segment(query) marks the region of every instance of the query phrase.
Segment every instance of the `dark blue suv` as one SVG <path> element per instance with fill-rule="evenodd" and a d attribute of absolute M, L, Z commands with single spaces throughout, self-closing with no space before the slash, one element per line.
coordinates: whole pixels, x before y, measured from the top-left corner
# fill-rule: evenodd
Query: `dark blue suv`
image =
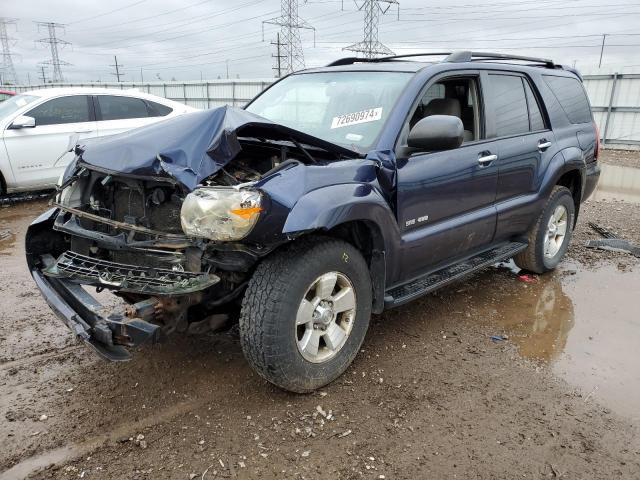
<path fill-rule="evenodd" d="M 518 267 L 541 274 L 556 267 L 566 252 L 581 203 L 593 192 L 598 178 L 598 134 L 579 74 L 548 60 L 486 53 L 454 52 L 441 61 L 419 62 L 407 57 L 428 57 L 432 54 L 366 60 L 350 58 L 290 75 L 272 85 L 242 110 L 227 107 L 190 114 L 119 135 L 75 145 L 76 158 L 61 179 L 53 208 L 34 222 L 27 233 L 27 259 L 32 275 L 52 308 L 74 333 L 108 360 L 125 360 L 131 357 L 127 347 L 156 342 L 169 332 L 204 332 L 239 323 L 241 344 L 248 361 L 263 378 L 285 389 L 304 393 L 333 381 L 349 366 L 362 344 L 371 315 L 402 304 L 489 265 L 513 257 Z M 110 290 L 123 300 L 118 306 L 106 308 L 97 302 L 81 285 Z"/>

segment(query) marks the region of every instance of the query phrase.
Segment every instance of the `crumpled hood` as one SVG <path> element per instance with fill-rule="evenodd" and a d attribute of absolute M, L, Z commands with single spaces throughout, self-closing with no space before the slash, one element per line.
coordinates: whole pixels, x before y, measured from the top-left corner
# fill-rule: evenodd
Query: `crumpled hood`
<path fill-rule="evenodd" d="M 242 150 L 237 137 L 248 137 L 275 140 L 294 140 L 300 143 L 321 148 L 334 154 L 354 158 L 361 156 L 356 152 L 276 123 L 241 109 L 226 106 L 220 108 L 186 114 L 134 130 L 102 138 L 85 140 L 75 148 L 80 165 L 94 166 L 103 171 L 143 177 L 170 177 L 190 191 L 202 181 L 230 162 Z"/>

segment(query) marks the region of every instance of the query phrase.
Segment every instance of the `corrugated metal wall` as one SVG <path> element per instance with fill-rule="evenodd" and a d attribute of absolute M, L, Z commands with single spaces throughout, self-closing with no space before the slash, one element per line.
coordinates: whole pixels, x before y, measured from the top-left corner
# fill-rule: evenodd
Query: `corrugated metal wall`
<path fill-rule="evenodd" d="M 614 74 L 586 75 L 584 79 L 584 84 L 590 99 L 595 119 L 600 129 L 601 140 L 604 145 L 614 148 L 640 148 L 640 74 Z"/>
<path fill-rule="evenodd" d="M 603 143 L 611 148 L 640 148 L 640 74 L 607 74 L 585 75 L 584 83 L 592 105 L 595 119 L 599 126 Z M 224 105 L 243 106 L 275 80 L 274 79 L 243 79 L 183 82 L 168 82 L 76 83 L 5 87 L 19 92 L 38 88 L 46 88 L 66 86 L 81 87 L 96 87 L 126 89 L 133 88 L 203 109 L 216 107 Z"/>
<path fill-rule="evenodd" d="M 127 89 L 134 89 L 183 103 L 196 108 L 206 109 L 226 105 L 241 107 L 272 83 L 274 79 L 254 79 L 246 80 L 242 79 L 182 82 L 157 82 L 143 83 L 139 82 L 83 83 L 50 84 L 26 86 L 10 86 L 5 89 L 21 92 L 34 89 L 62 87 L 89 87 Z"/>

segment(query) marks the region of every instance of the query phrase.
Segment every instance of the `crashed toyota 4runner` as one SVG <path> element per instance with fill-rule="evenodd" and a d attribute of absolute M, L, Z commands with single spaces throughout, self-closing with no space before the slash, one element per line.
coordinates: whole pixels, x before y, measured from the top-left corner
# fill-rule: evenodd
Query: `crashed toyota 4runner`
<path fill-rule="evenodd" d="M 160 341 L 167 333 L 189 331 L 194 325 L 220 329 L 238 321 L 242 348 L 249 363 L 265 379 L 285 389 L 304 393 L 329 383 L 346 370 L 361 346 L 372 314 L 402 304 L 496 262 L 514 257 L 517 266 L 540 274 L 556 267 L 567 249 L 581 203 L 594 191 L 598 176 L 598 135 L 579 74 L 548 60 L 457 51 L 441 61 L 421 62 L 399 57 L 372 60 L 342 59 L 327 67 L 297 72 L 275 83 L 243 109 L 226 107 L 190 114 L 130 132 L 75 145 L 75 158 L 61 179 L 52 208 L 33 222 L 26 237 L 27 261 L 34 279 L 52 309 L 78 337 L 108 360 L 129 360 L 131 347 Z M 109 290 L 122 299 L 114 308 L 99 304 L 88 287 Z"/>

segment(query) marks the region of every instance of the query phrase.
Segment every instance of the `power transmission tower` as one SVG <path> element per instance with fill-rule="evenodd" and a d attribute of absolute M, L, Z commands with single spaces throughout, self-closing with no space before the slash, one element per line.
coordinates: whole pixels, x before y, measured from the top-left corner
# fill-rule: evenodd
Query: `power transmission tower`
<path fill-rule="evenodd" d="M 300 29 L 306 29 L 313 30 L 315 36 L 315 29 L 304 20 L 300 18 L 298 14 L 299 0 L 281 0 L 281 12 L 280 16 L 263 22 L 263 38 L 264 36 L 264 24 L 280 25 L 280 39 L 282 41 L 278 55 L 281 63 L 281 73 L 287 74 L 305 67 L 304 56 L 300 36 Z"/>
<path fill-rule="evenodd" d="M 110 74 L 116 76 L 118 84 L 119 83 L 121 82 L 120 77 L 125 75 L 124 74 L 120 72 L 120 67 L 123 67 L 123 65 L 118 63 L 117 58 L 118 57 L 114 55 L 114 64 L 112 65 L 108 65 L 115 68 L 115 72 Z"/>
<path fill-rule="evenodd" d="M 273 68 L 276 73 L 276 77 L 279 78 L 282 76 L 282 59 L 285 56 L 281 54 L 281 48 L 283 45 L 280 40 L 280 33 L 277 33 L 277 42 L 271 42 L 271 46 L 272 45 L 276 46 L 276 55 L 271 54 L 275 60 L 275 64 Z"/>
<path fill-rule="evenodd" d="M 43 44 L 49 44 L 52 59 L 41 63 L 50 64 L 53 68 L 53 74 L 52 81 L 55 83 L 59 83 L 64 82 L 61 66 L 66 65 L 71 65 L 70 63 L 60 60 L 58 50 L 58 45 L 69 45 L 70 42 L 57 38 L 57 29 L 64 29 L 64 25 L 62 24 L 51 22 L 36 22 L 40 31 L 40 27 L 46 27 L 48 32 L 48 37 L 36 41 Z"/>
<path fill-rule="evenodd" d="M 379 41 L 378 34 L 378 27 L 380 16 L 385 14 L 393 4 L 400 6 L 398 0 L 366 0 L 361 4 L 356 1 L 359 10 L 365 10 L 364 25 L 364 35 L 362 41 L 344 48 L 346 50 L 363 53 L 364 58 L 374 58 L 379 55 L 394 55 L 393 51 Z"/>
<path fill-rule="evenodd" d="M 0 17 L 0 42 L 2 49 L 2 63 L 0 66 L 0 71 L 2 74 L 4 82 L 16 84 L 18 83 L 15 69 L 13 63 L 12 55 L 10 51 L 10 41 L 13 40 L 7 33 L 7 25 L 15 25 L 17 19 L 2 17 Z"/>

